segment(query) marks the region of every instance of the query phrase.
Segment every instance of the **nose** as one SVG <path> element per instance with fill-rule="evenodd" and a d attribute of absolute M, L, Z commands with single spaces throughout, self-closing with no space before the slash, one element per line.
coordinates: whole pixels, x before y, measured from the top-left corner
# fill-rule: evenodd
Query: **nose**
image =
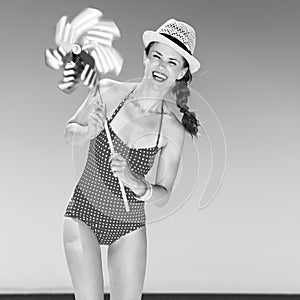
<path fill-rule="evenodd" d="M 161 68 L 161 69 L 165 68 L 165 62 L 162 60 L 160 60 L 159 63 L 159 68 Z"/>

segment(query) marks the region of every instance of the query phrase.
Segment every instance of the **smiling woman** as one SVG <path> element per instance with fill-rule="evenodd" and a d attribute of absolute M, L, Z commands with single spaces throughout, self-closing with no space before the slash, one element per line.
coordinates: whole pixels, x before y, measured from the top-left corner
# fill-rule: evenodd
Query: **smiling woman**
<path fill-rule="evenodd" d="M 195 113 L 189 112 L 189 108 L 187 104 L 190 93 L 188 85 L 192 80 L 192 75 L 187 60 L 170 47 L 160 42 L 150 42 L 146 48 L 145 51 L 146 56 L 152 56 L 154 61 L 158 61 L 159 69 L 164 68 L 163 66 L 164 64 L 169 65 L 171 70 L 178 68 L 183 71 L 184 75 L 181 72 L 179 76 L 180 78 L 175 79 L 176 84 L 171 86 L 172 92 L 176 97 L 176 103 L 182 113 L 184 114 L 182 118 L 182 124 L 185 128 L 192 136 L 197 135 L 198 131 L 199 122 L 196 117 Z M 153 71 L 152 74 L 153 78 L 157 81 L 162 82 L 166 81 L 168 79 L 167 75 L 158 71 Z M 161 52 L 168 53 L 172 53 L 172 56 L 167 56 L 162 54 Z M 150 49 L 152 51 L 150 54 Z"/>
<path fill-rule="evenodd" d="M 149 59 L 153 77 L 156 81 L 163 82 L 168 81 L 167 89 L 173 85 L 175 80 L 182 78 L 187 71 L 188 67 L 183 67 L 184 64 L 183 59 L 180 54 L 179 54 L 173 49 L 169 46 L 159 42 L 152 42 L 146 49 L 145 53 Z M 145 76 L 147 76 L 147 67 L 145 71 Z"/>
<path fill-rule="evenodd" d="M 199 69 L 200 64 L 193 54 L 195 46 L 195 33 L 193 28 L 186 23 L 170 19 L 156 31 L 146 31 L 143 36 L 145 46 L 144 61 L 145 69 L 143 78 L 139 83 L 117 82 L 106 79 L 100 81 L 99 96 L 92 91 L 84 103 L 69 121 L 64 132 L 68 143 L 82 144 L 89 141 L 89 151 L 86 165 L 65 212 L 64 233 L 64 244 L 67 261 L 75 292 L 76 300 L 87 299 L 103 299 L 102 261 L 99 245 L 108 245 L 108 267 L 112 299 L 141 299 L 146 269 L 147 247 L 145 202 L 161 207 L 167 203 L 170 197 L 177 174 L 184 143 L 186 130 L 192 137 L 197 135 L 199 123 L 194 113 L 188 111 L 187 101 L 189 96 L 188 84 L 192 78 L 191 74 Z M 181 123 L 169 108 L 166 100 L 171 91 L 176 97 L 176 103 L 183 115 Z M 115 151 L 111 156 L 104 128 L 104 121 L 108 115 L 109 128 Z M 153 166 L 156 156 L 158 160 L 155 183 L 150 183 L 145 177 Z M 118 183 L 120 179 L 124 185 L 130 211 L 125 211 Z M 100 96 L 104 105 L 100 101 Z"/>

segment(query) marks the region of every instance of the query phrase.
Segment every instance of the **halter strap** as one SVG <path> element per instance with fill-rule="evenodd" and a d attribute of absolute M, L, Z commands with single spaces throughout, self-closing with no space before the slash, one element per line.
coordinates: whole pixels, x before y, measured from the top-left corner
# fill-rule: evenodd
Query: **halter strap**
<path fill-rule="evenodd" d="M 158 136 L 156 144 L 155 148 L 156 147 L 157 147 L 159 142 L 161 130 L 162 125 L 162 121 L 164 112 L 163 106 L 164 104 L 164 100 L 162 100 L 161 111 L 160 125 L 159 130 Z"/>
<path fill-rule="evenodd" d="M 109 118 L 108 123 L 112 123 L 111 122 L 115 117 L 116 115 L 119 111 L 125 102 L 134 91 L 136 89 L 134 88 L 130 93 L 126 95 L 122 101 L 120 103 L 113 113 L 111 117 Z M 161 132 L 162 122 L 164 111 L 163 107 L 164 103 L 164 100 L 162 100 L 161 109 L 161 113 L 160 124 L 159 129 L 158 136 L 155 147 L 157 147 L 159 142 Z"/>
<path fill-rule="evenodd" d="M 114 118 L 121 108 L 125 102 L 134 91 L 136 89 L 134 88 L 130 93 L 126 95 L 122 101 L 120 102 L 118 106 L 115 110 L 110 118 L 109 117 L 108 123 L 110 123 Z"/>

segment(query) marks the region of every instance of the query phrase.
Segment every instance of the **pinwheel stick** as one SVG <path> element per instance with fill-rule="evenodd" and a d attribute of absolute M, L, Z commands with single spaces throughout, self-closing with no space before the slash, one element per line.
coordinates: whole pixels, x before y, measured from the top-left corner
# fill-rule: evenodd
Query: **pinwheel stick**
<path fill-rule="evenodd" d="M 122 182 L 118 176 L 119 185 L 121 190 L 121 191 L 125 207 L 126 211 L 129 212 L 130 210 L 124 186 Z M 111 154 L 113 154 L 115 153 L 114 148 L 111 137 L 109 129 L 107 123 L 107 118 L 104 122 L 104 126 L 107 137 L 111 152 Z M 102 104 L 104 104 L 103 100 L 101 96 L 99 84 L 97 84 L 95 88 L 96 93 L 98 93 Z"/>
<path fill-rule="evenodd" d="M 74 73 L 66 72 L 63 81 L 59 83 L 58 87 L 63 91 L 69 94 L 77 88 L 78 80 L 80 77 L 84 84 L 93 89 L 92 93 L 94 97 L 98 92 L 102 105 L 104 103 L 101 97 L 99 82 L 100 74 L 105 74 L 112 71 L 118 76 L 122 68 L 123 60 L 122 56 L 112 47 L 113 40 L 120 37 L 120 32 L 114 21 L 102 20 L 103 14 L 102 12 L 94 8 L 87 7 L 80 12 L 71 22 L 67 22 L 67 16 L 63 16 L 56 25 L 56 30 L 55 41 L 58 49 L 46 49 L 45 54 L 45 61 L 46 65 L 54 69 L 58 70 L 72 61 L 76 66 Z M 118 179 L 127 213 L 129 208 L 124 186 L 119 177 Z M 110 148 L 112 154 L 115 153 L 106 119 L 104 125 Z M 88 65 L 90 67 L 85 69 Z"/>

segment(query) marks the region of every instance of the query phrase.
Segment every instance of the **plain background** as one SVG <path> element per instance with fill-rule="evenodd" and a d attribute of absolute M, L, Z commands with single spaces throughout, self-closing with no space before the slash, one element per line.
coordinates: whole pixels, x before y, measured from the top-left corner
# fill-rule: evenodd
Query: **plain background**
<path fill-rule="evenodd" d="M 205 121 L 206 135 L 193 144 L 188 136 L 176 189 L 168 207 L 160 211 L 156 208 L 148 207 L 150 219 L 148 226 L 149 253 L 145 292 L 273 292 L 300 293 L 299 190 L 300 144 L 299 140 L 300 118 L 299 90 L 300 48 L 299 34 L 300 26 L 300 1 L 256 0 L 156 1 L 124 0 L 81 1 L 75 0 L 9 0 L 0 3 L 1 73 L 0 107 L 1 115 L 1 186 L 0 219 L 1 237 L 0 260 L 0 292 L 72 292 L 71 283 L 64 256 L 62 240 L 62 216 L 82 168 L 87 147 L 72 149 L 63 139 L 64 125 L 84 99 L 87 91 L 84 87 L 67 97 L 56 86 L 61 77 L 61 73 L 44 67 L 44 49 L 54 46 L 54 26 L 62 15 L 73 16 L 86 6 L 99 8 L 107 18 L 115 20 L 123 36 L 114 44 L 126 60 L 118 80 L 130 80 L 143 75 L 142 53 L 143 47 L 141 36 L 144 30 L 157 28 L 170 17 L 189 22 L 197 31 L 197 47 L 194 54 L 202 63 L 201 71 L 195 74 L 192 86 L 197 95 L 193 99 L 195 107 L 199 104 L 199 117 Z M 199 210 L 199 203 L 212 161 L 214 162 L 210 188 L 205 193 L 203 200 L 210 204 Z M 225 159 L 226 169 L 222 184 L 218 190 Z M 208 141 L 211 141 L 214 157 L 212 159 Z M 107 273 L 105 269 L 105 284 L 108 291 Z"/>

